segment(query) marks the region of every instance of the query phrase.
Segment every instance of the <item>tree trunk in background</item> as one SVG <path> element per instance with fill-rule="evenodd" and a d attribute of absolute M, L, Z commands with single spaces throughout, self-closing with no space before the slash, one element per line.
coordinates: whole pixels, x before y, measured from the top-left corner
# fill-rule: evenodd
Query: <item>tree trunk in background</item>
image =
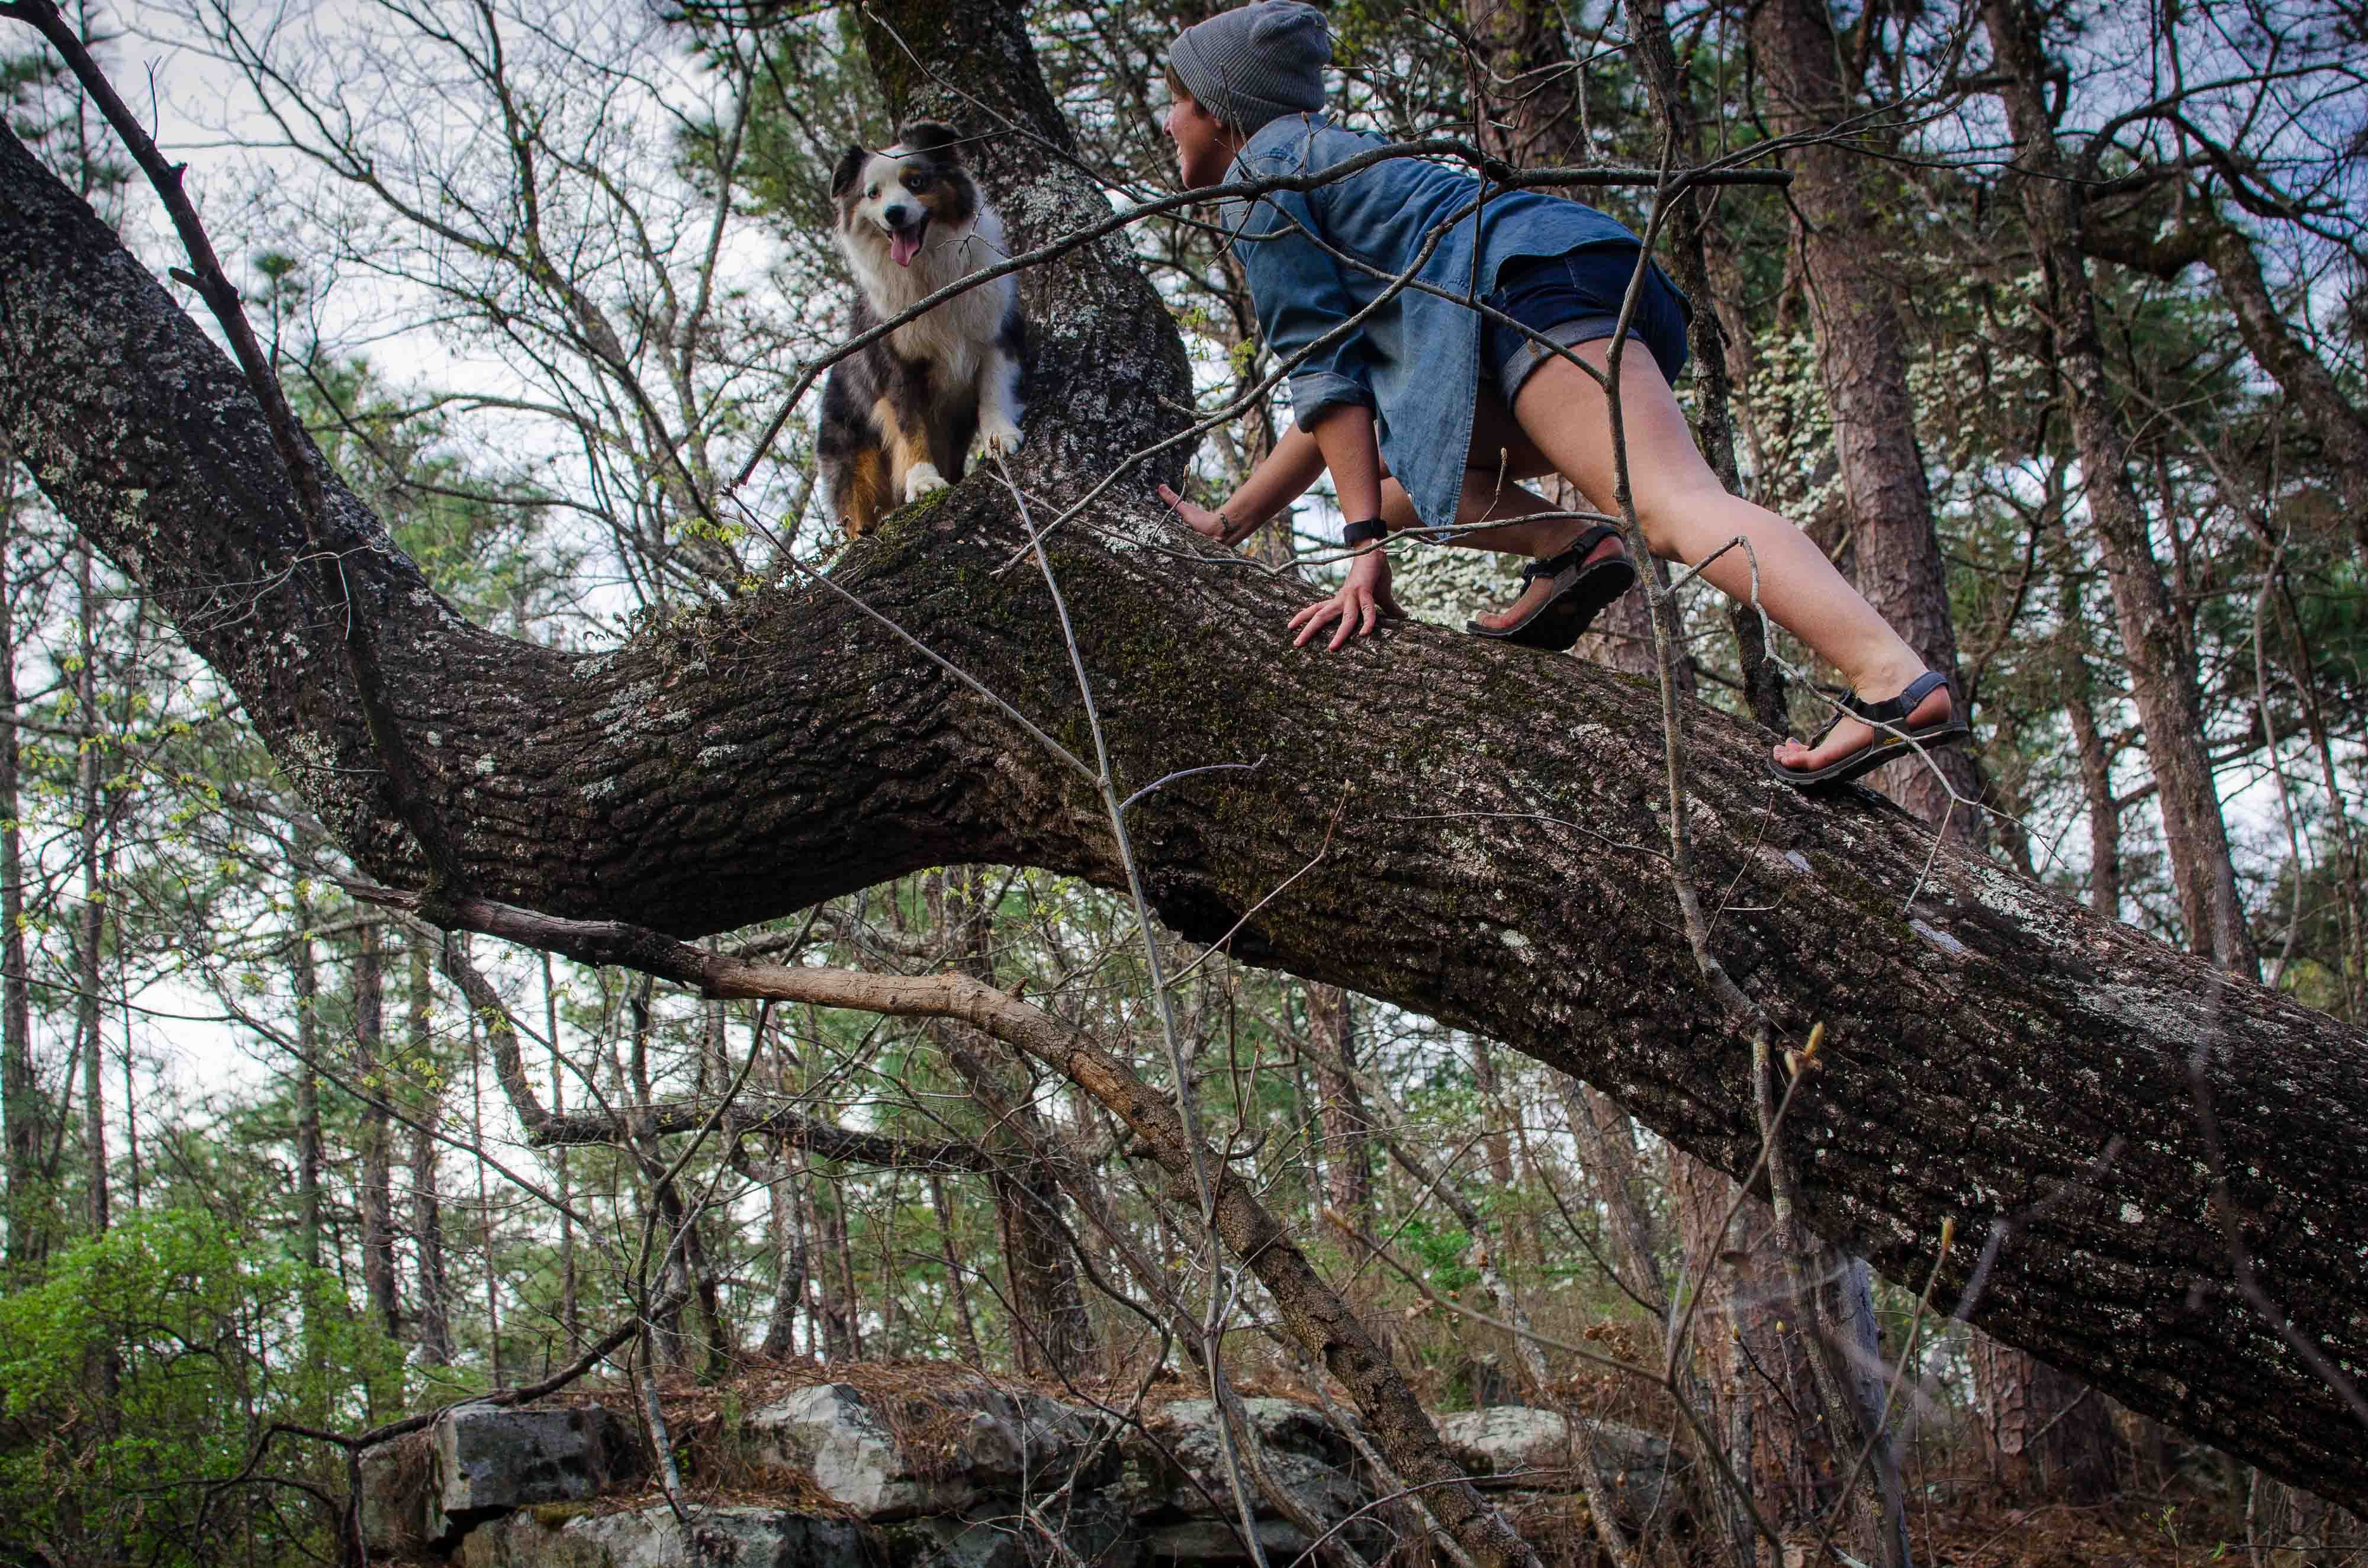
<path fill-rule="evenodd" d="M 947 1023 L 930 1032 L 978 1105 L 985 1127 L 980 1143 L 997 1157 L 988 1177 L 1002 1236 L 1016 1358 L 1024 1372 L 1070 1379 L 1096 1376 L 1097 1339 L 1086 1309 L 1066 1226 L 1062 1217 L 1063 1186 L 1053 1162 L 1065 1157 L 1057 1131 L 1038 1113 L 1025 1078 L 1005 1067 L 1006 1049 L 962 1025 Z M 983 873 L 975 867 L 943 871 L 938 892 L 939 930 L 962 933 L 953 957 L 957 969 L 992 985 L 991 911 L 979 907 L 985 895 Z"/>
<path fill-rule="evenodd" d="M 2078 581 L 2067 574 L 2065 583 L 2066 606 L 2065 653 L 2066 710 L 2075 741 L 2089 846 L 2089 903 L 2097 914 L 2119 919 L 2123 889 L 2121 807 L 2114 791 L 2112 774 L 2114 752 L 2098 721 L 2096 682 L 2089 667 Z"/>
<path fill-rule="evenodd" d="M 773 1169 L 766 1183 L 768 1201 L 768 1241 L 775 1261 L 776 1289 L 759 1353 L 769 1359 L 781 1360 L 794 1354 L 796 1317 L 803 1302 L 807 1280 L 808 1256 L 791 1169 L 796 1154 L 785 1140 L 776 1143 Z"/>
<path fill-rule="evenodd" d="M 665 1165 L 647 1141 L 636 1135 L 630 1149 L 641 1222 L 655 1222 L 657 1288 L 673 1304 L 653 1317 L 647 1341 L 656 1367 L 676 1369 L 685 1363 L 682 1331 L 683 1298 L 688 1295 L 689 1277 L 676 1233 L 680 1206 L 665 1176 Z M 626 999 L 631 1020 L 626 1069 L 633 1105 L 645 1115 L 655 1104 L 650 1067 L 653 981 L 644 974 L 634 981 Z"/>
<path fill-rule="evenodd" d="M 1783 159 L 1795 176 L 1790 193 L 1834 429 L 1834 448 L 1852 517 L 1857 585 L 1863 596 L 1933 669 L 1957 677 L 1957 649 L 1947 582 L 1908 388 L 1905 335 L 1896 302 L 1887 227 L 1864 194 L 1871 173 L 1884 167 L 1842 142 L 1824 141 L 1790 149 Z M 1751 46 L 1764 74 L 1770 116 L 1779 133 L 1834 134 L 1861 115 L 1857 84 L 1843 81 L 1840 50 L 1827 0 L 1766 0 L 1749 12 Z M 1979 815 L 1967 804 L 1981 792 L 1969 751 L 1960 746 L 1932 752 L 1932 765 L 1914 756 L 1891 765 L 1876 776 L 1884 790 L 1914 813 L 1964 842 L 1977 846 L 1986 838 Z"/>
<path fill-rule="evenodd" d="M 2265 1562 L 2274 1568 L 2303 1568 L 2306 1565 L 2328 1564 L 2348 1568 L 2368 1559 L 2368 1518 L 2248 1467 L 2250 1480 L 2246 1506 L 2246 1537 L 2255 1562 Z"/>
<path fill-rule="evenodd" d="M 804 1150 L 784 1137 L 771 1140 L 772 1160 L 764 1176 L 767 1191 L 767 1238 L 775 1273 L 775 1290 L 759 1353 L 777 1361 L 794 1354 L 798 1314 L 806 1307 L 810 1268 L 806 1194 L 812 1183 Z M 783 1103 L 791 1103 L 800 1092 L 798 1060 L 785 1029 L 774 1033 L 769 1043 L 772 1055 L 770 1069 L 774 1091 Z M 820 1351 L 819 1336 L 813 1336 L 810 1348 Z"/>
<path fill-rule="evenodd" d="M 483 1088 L 483 1052 L 480 1049 L 477 1015 L 471 1011 L 465 1035 L 470 1086 L 469 1141 L 476 1188 L 475 1202 L 478 1239 L 484 1268 L 485 1319 L 484 1339 L 488 1381 L 496 1388 L 504 1382 L 503 1340 L 500 1299 L 500 1267 L 497 1262 L 495 1222 L 488 1187 Z M 425 1035 L 425 986 L 413 993 L 415 1003 L 421 1005 L 420 1033 Z M 466 939 L 456 935 L 447 939 L 457 942 Z M 646 1001 L 647 988 L 640 994 Z M 662 1184 L 661 1192 L 671 1189 Z"/>
<path fill-rule="evenodd" d="M 2258 978 L 2259 960 L 2233 870 L 2226 827 L 2205 746 L 2194 656 L 2153 553 L 2147 517 L 2126 472 L 2127 446 L 2111 396 L 2085 256 L 2078 188 L 2067 180 L 2044 95 L 2050 64 L 2044 53 L 2041 22 L 2025 0 L 1987 0 L 1980 10 L 1998 71 L 2009 84 L 1999 90 L 2015 145 L 2021 208 L 2045 272 L 2057 368 L 2080 455 L 2089 517 L 2107 567 L 2136 707 L 2156 778 L 2170 867 L 2190 944 L 2232 974 Z"/>
<path fill-rule="evenodd" d="M 562 1281 L 561 1321 L 570 1358 L 581 1354 L 583 1343 L 574 1221 L 570 1208 L 572 1198 L 569 1151 L 564 1146 L 556 1150 L 553 1161 L 556 1192 L 560 1201 L 559 1225 Z M 544 1004 L 545 1038 L 551 1055 L 552 1109 L 554 1115 L 564 1114 L 566 1099 L 560 1046 L 559 1017 L 552 958 L 547 951 L 541 955 Z"/>
<path fill-rule="evenodd" d="M 1500 1229 L 1508 1261 L 1516 1256 L 1536 1264 L 1543 1261 L 1534 1222 L 1521 1209 L 1520 1177 L 1513 1157 L 1509 1127 L 1514 1112 L 1507 1097 L 1493 1048 L 1484 1036 L 1469 1036 L 1472 1064 L 1481 1104 L 1482 1145 L 1491 1176 L 1492 1201 L 1489 1211 Z"/>
<path fill-rule="evenodd" d="M 1584 1169 L 1605 1212 L 1612 1258 L 1624 1289 L 1656 1312 L 1668 1306 L 1668 1288 L 1661 1266 L 1632 1119 L 1612 1101 L 1566 1074 L 1557 1074 L 1555 1079 L 1565 1117 Z"/>
<path fill-rule="evenodd" d="M 1693 425 L 1698 446 L 1722 484 L 1732 493 L 1743 493 L 1735 450 L 1733 392 L 1738 379 L 1736 358 L 1748 340 L 1739 319 L 1730 330 L 1731 290 L 1713 288 L 1714 235 L 1708 196 L 1692 191 L 1680 199 L 1672 212 L 1665 267 L 1695 308 L 1689 330 L 1691 374 L 1700 381 Z M 1656 114 L 1679 159 L 1697 161 L 1707 152 L 1675 54 L 1662 0 L 1631 0 L 1627 6 L 1637 65 Z M 1785 676 L 1768 653 L 1766 631 L 1756 609 L 1730 599 L 1724 612 L 1736 644 L 1747 710 L 1763 727 L 1782 734 L 1786 727 Z M 1641 596 L 1632 596 L 1622 619 L 1610 628 L 1627 653 L 1613 657 L 1614 666 L 1649 675 L 1652 642 Z M 1690 658 L 1676 663 L 1688 696 L 1694 694 L 1694 664 Z"/>
<path fill-rule="evenodd" d="M 2107 1400 L 2078 1381 L 2019 1350 L 1975 1331 L 1969 1345 L 1984 1440 L 1997 1471 L 2012 1494 L 2028 1501 L 2080 1506 L 2106 1501 L 2120 1494 L 2123 1448 Z"/>
<path fill-rule="evenodd" d="M 293 859 L 291 985 L 297 1014 L 296 1135 L 300 1255 L 309 1268 L 321 1267 L 322 1215 L 320 1184 L 323 1159 L 318 1074 L 314 1065 L 320 1059 L 318 973 L 312 937 L 313 910 L 309 894 L 310 846 L 301 834 Z"/>
<path fill-rule="evenodd" d="M 417 1266 L 416 1343 L 425 1364 L 446 1367 L 451 1362 L 450 1306 L 439 1185 L 438 1131 L 445 1109 L 441 1074 L 435 1070 L 431 1028 L 432 987 L 429 955 L 423 937 L 415 937 L 404 944 L 408 960 L 407 1041 L 411 1071 L 423 1083 L 423 1096 L 415 1108 L 411 1147 L 412 1230 Z"/>
<path fill-rule="evenodd" d="M 1750 1504 L 1773 1523 L 1798 1513 L 1808 1469 L 1801 1412 L 1809 1407 L 1806 1368 L 1796 1367 L 1757 1289 L 1760 1242 L 1773 1224 L 1763 1204 L 1747 1198 L 1738 1209 L 1735 1181 L 1715 1168 L 1671 1148 L 1668 1157 L 1668 1189 L 1682 1260 L 1682 1289 L 1666 1325 L 1672 1337 L 1686 1323 L 1684 1308 L 1696 1301 L 1677 1365 L 1691 1370 L 1707 1426 L 1715 1433 L 1728 1466 L 1751 1490 Z M 1762 1540 L 1751 1524 L 1750 1508 L 1713 1475 L 1697 1489 L 1706 1517 L 1716 1524 L 1706 1532 L 1733 1568 L 1756 1568 Z"/>
<path fill-rule="evenodd" d="M 1370 1121 L 1354 1080 L 1358 1056 L 1349 994 L 1338 987 L 1309 983 L 1304 990 L 1323 1145 L 1326 1201 L 1360 1230 L 1369 1230 L 1372 1199 L 1372 1140 Z"/>
<path fill-rule="evenodd" d="M 1016 1359 L 1027 1374 L 1075 1378 L 1094 1376 L 1097 1342 L 1085 1307 L 1065 1227 L 1061 1222 L 1062 1187 L 1051 1165 L 1053 1134 L 1027 1097 L 1026 1085 L 970 1040 L 955 1040 L 958 1026 L 946 1031 L 945 1053 L 978 1104 L 989 1131 L 980 1141 L 998 1160 L 987 1181 L 996 1210 Z"/>
<path fill-rule="evenodd" d="M 956 1314 L 958 1343 L 966 1365 L 984 1369 L 985 1362 L 970 1303 L 965 1267 L 956 1239 L 956 1212 L 948 1201 L 941 1176 L 933 1170 L 927 1175 L 928 1187 L 940 1237 L 940 1247 L 947 1273 L 948 1291 Z"/>
<path fill-rule="evenodd" d="M 1523 168 L 1572 163 L 1586 142 L 1578 110 L 1579 66 L 1571 59 L 1561 6 L 1536 0 L 1463 0 L 1464 22 L 1474 47 L 1466 57 L 1478 145 L 1490 153 Z"/>
<path fill-rule="evenodd" d="M 1795 177 L 1790 194 L 1816 324 L 1821 371 L 1834 419 L 1834 447 L 1853 517 L 1855 577 L 1861 593 L 1933 669 L 1958 676 L 1957 651 L 1946 575 L 1908 390 L 1905 335 L 1894 294 L 1887 226 L 1863 195 L 1872 163 L 1843 142 L 1819 141 L 1786 153 Z M 1782 133 L 1834 133 L 1860 113 L 1856 84 L 1843 81 L 1839 49 L 1827 0 L 1765 0 L 1751 12 L 1750 34 Z M 1882 790 L 1915 814 L 1971 846 L 1987 840 L 1980 814 L 1968 804 L 1982 793 L 1969 750 L 1961 746 L 1893 763 L 1875 776 Z M 1976 1330 L 1975 1383 L 1989 1409 L 2049 1407 L 2060 1399 L 2063 1377 L 2032 1358 L 1995 1346 Z M 2110 1427 L 2072 1420 L 2056 1430 L 2066 1443 L 2110 1436 Z M 1989 1381 L 2027 1372 L 2042 1381 L 2028 1389 Z M 2110 1452 L 2075 1461 L 2083 1470 L 2110 1469 Z M 2102 1402 L 2091 1399 L 2081 1410 L 2102 1412 Z"/>
<path fill-rule="evenodd" d="M 26 946 L 22 842 L 19 820 L 20 762 L 13 560 L 19 480 L 13 447 L 0 441 L 0 1120 L 5 1120 L 7 1237 L 6 1261 L 13 1267 L 27 1264 L 44 1253 L 51 1199 L 41 1175 L 42 1106 L 33 1070 Z"/>
<path fill-rule="evenodd" d="M 1787 1244 L 1773 1210 L 1753 1198 L 1737 1204 L 1736 1185 L 1726 1176 L 1673 1150 L 1669 1174 L 1686 1261 L 1688 1288 L 1703 1293 L 1691 1335 L 1695 1364 L 1737 1473 L 1753 1476 L 1758 1505 L 1771 1522 L 1817 1520 L 1837 1503 L 1842 1481 L 1866 1446 L 1884 1401 L 1884 1370 L 1865 1262 L 1806 1236 Z M 1905 1517 L 1896 1457 L 1884 1463 L 1887 1432 L 1844 1504 L 1850 1515 L 1837 1533 L 1863 1562 L 1903 1563 Z M 1738 1516 L 1723 1531 L 1736 1562 L 1759 1548 Z"/>
<path fill-rule="evenodd" d="M 1800 1228 L 1779 1225 L 1773 1211 L 1674 1149 L 1670 1156 L 1694 1217 L 1682 1232 L 1687 1274 L 1700 1290 L 1725 1286 L 1723 1307 L 1733 1347 L 1731 1358 L 1712 1357 L 1703 1372 L 1724 1381 L 1730 1458 L 1740 1471 L 1757 1448 L 1777 1451 L 1782 1475 L 1806 1476 L 1810 1451 L 1834 1449 L 1839 1433 L 1870 1450 L 1869 1475 L 1850 1499 L 1848 1529 L 1861 1558 L 1879 1564 L 1905 1563 L 1906 1525 L 1896 1446 L 1881 1431 L 1880 1393 L 1871 1401 L 1863 1380 L 1833 1375 L 1836 1366 L 1861 1367 L 1877 1358 L 1870 1268 Z M 1697 437 L 1724 485 L 1736 487 L 1725 335 L 1719 314 L 1709 307 L 1712 240 L 1704 199 L 1697 192 L 1681 202 L 1672 225 L 1672 267 L 1678 285 L 1700 302 L 1689 335 L 1704 381 Z M 1702 155 L 1702 138 L 1659 0 L 1634 0 L 1628 6 L 1640 71 L 1673 146 L 1692 158 Z M 1730 605 L 1727 617 L 1736 639 L 1748 704 L 1763 725 L 1781 732 L 1785 726 L 1782 676 L 1769 658 L 1759 616 L 1750 606 Z M 1737 1357 L 1746 1367 L 1783 1368 L 1789 1396 L 1772 1402 L 1736 1379 Z M 1771 1289 L 1791 1330 L 1725 1275 L 1739 1263 Z M 1729 1517 L 1729 1550 L 1748 1562 L 1758 1544 Z M 1919 495 L 1923 479 L 1910 428 L 1907 444 Z M 1806 1291 L 1774 1290 L 1779 1280 L 1813 1280 Z M 1894 321 L 1894 368 L 1905 394 Z M 1762 1356 L 1748 1355 L 1754 1333 L 1764 1341 Z M 1922 523 L 1930 535 L 1929 502 Z"/>
<path fill-rule="evenodd" d="M 85 547 L 77 551 L 79 667 L 75 674 L 78 738 L 76 803 L 80 820 L 78 839 L 83 893 L 77 914 L 75 1019 L 84 1076 L 85 1131 L 87 1165 L 86 1217 L 93 1233 L 105 1233 L 109 1224 L 108 1165 L 103 1082 L 105 1050 L 99 1014 L 100 956 L 106 892 L 99 862 L 105 815 L 101 744 L 97 708 L 95 616 L 92 552 Z"/>
<path fill-rule="evenodd" d="M 364 1097 L 359 1115 L 360 1189 L 358 1195 L 364 1283 L 370 1320 L 392 1337 L 399 1335 L 400 1312 L 396 1283 L 391 1177 L 391 1125 L 386 1105 L 391 1085 L 384 1066 L 381 928 L 373 921 L 360 927 L 353 972 L 354 1080 Z"/>
<path fill-rule="evenodd" d="M 1584 164 L 1594 160 L 1577 108 L 1578 66 L 1572 58 L 1559 7 L 1531 0 L 1463 0 L 1464 23 L 1473 44 L 1469 59 L 1470 92 L 1474 109 L 1476 141 L 1484 151 L 1520 166 Z M 1605 608 L 1574 651 L 1578 657 L 1627 673 L 1650 676 L 1657 669 L 1645 594 L 1633 591 Z M 1551 474 L 1533 484 L 1556 508 L 1588 509 L 1591 503 L 1566 481 Z M 1690 659 L 1680 656 L 1676 665 L 1683 692 L 1694 695 L 1694 672 Z"/>
<path fill-rule="evenodd" d="M 826 1361 L 854 1360 L 861 1356 L 860 1335 L 846 1268 L 851 1248 L 843 1210 L 843 1194 L 836 1182 L 814 1173 L 805 1153 L 783 1146 L 782 1159 L 796 1162 L 801 1187 L 792 1193 L 799 1201 L 797 1263 L 801 1269 L 811 1264 L 818 1298 L 815 1312 L 819 1355 Z M 811 1039 L 801 1070 L 807 1084 L 822 1082 L 831 1068 L 820 1039 Z M 784 1257 L 781 1266 L 786 1269 L 791 1260 Z"/>
<path fill-rule="evenodd" d="M 683 1199 L 680 1186 L 654 1143 L 636 1138 L 632 1152 L 649 1188 L 648 1200 L 656 1212 L 663 1252 L 658 1265 L 666 1292 L 683 1291 L 695 1301 L 705 1330 L 702 1344 L 706 1377 L 725 1376 L 734 1353 L 715 1278 L 707 1266 L 698 1214 Z M 649 1061 L 652 985 L 645 975 L 632 994 L 632 1078 L 636 1104 L 645 1111 L 655 1105 Z M 689 1364 L 681 1326 L 682 1308 L 678 1306 L 661 1315 L 653 1327 L 652 1341 L 666 1365 L 680 1367 Z M 485 1204 L 483 1165 L 479 1163 L 479 1202 L 486 1241 L 488 1320 L 497 1313 L 498 1278 L 494 1269 L 490 1212 Z M 472 1083 L 478 1067 L 472 1035 Z"/>
<path fill-rule="evenodd" d="M 2349 400 L 2329 369 L 2286 321 L 2270 290 L 2251 236 L 2222 216 L 2209 192 L 2181 192 L 2180 224 L 2168 233 L 2094 228 L 2081 236 L 2086 253 L 2170 280 L 2199 260 L 2212 269 L 2250 357 L 2274 380 L 2318 441 L 2362 560 L 2368 558 L 2368 415 Z"/>
<path fill-rule="evenodd" d="M 2146 228 L 2090 229 L 2081 236 L 2086 253 L 2169 280 L 2199 260 L 2212 268 L 2249 355 L 2276 382 L 2318 440 L 2361 557 L 2368 561 L 2368 415 L 2351 402 L 2328 368 L 2286 321 L 2270 290 L 2251 236 L 2221 216 L 2209 192 L 2180 192 L 2181 223 L 2166 235 L 2154 233 L 2154 213 L 2141 210 Z"/>

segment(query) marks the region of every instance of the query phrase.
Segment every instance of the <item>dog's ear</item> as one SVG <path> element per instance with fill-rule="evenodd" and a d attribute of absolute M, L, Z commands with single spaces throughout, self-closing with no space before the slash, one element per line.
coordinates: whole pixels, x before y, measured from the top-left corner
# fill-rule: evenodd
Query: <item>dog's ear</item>
<path fill-rule="evenodd" d="M 900 144 L 911 151 L 935 155 L 951 149 L 951 157 L 959 161 L 959 146 L 965 139 L 958 130 L 943 123 L 930 120 L 914 120 L 900 128 L 897 134 Z"/>
<path fill-rule="evenodd" d="M 843 197 L 854 185 L 871 154 L 868 149 L 860 144 L 849 143 L 834 169 L 830 189 L 833 199 Z"/>

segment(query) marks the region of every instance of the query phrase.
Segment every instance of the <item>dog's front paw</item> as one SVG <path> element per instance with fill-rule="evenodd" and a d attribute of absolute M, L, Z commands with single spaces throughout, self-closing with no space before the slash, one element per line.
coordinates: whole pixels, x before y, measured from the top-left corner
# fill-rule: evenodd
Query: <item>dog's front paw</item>
<path fill-rule="evenodd" d="M 1008 419 L 991 418 L 982 423 L 981 437 L 985 451 L 991 458 L 1004 458 L 1018 450 L 1022 441 L 1021 432 L 1016 425 Z"/>
<path fill-rule="evenodd" d="M 924 495 L 948 488 L 948 483 L 934 465 L 922 462 L 909 471 L 905 483 L 905 498 L 907 503 L 916 501 Z"/>

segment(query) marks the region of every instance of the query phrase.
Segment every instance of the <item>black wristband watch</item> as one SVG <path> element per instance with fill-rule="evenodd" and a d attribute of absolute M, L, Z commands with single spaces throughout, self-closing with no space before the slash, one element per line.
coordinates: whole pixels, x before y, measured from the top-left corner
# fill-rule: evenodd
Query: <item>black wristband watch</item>
<path fill-rule="evenodd" d="M 1343 528 L 1342 540 L 1344 545 L 1353 548 L 1385 538 L 1390 530 L 1385 521 L 1377 517 L 1370 519 L 1349 523 Z"/>

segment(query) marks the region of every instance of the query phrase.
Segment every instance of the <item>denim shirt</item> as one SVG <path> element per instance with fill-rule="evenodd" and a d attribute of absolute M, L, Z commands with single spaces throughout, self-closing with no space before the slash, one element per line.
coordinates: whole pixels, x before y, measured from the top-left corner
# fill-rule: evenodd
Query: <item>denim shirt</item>
<path fill-rule="evenodd" d="M 1219 217 L 1244 267 L 1266 344 L 1286 361 L 1374 301 L 1419 256 L 1432 230 L 1448 225 L 1415 277 L 1461 299 L 1405 289 L 1345 338 L 1310 353 L 1289 376 L 1295 415 L 1301 425 L 1334 403 L 1357 403 L 1374 410 L 1383 457 L 1427 527 L 1454 522 L 1479 392 L 1482 318 L 1462 301 L 1487 296 L 1506 262 L 1592 246 L 1638 244 L 1631 231 L 1600 211 L 1562 198 L 1527 190 L 1493 191 L 1476 211 L 1481 182 L 1468 173 L 1410 157 L 1392 159 L 1304 193 L 1287 190 L 1223 203 Z M 1319 172 L 1386 142 L 1333 126 L 1322 114 L 1297 114 L 1274 119 L 1249 137 L 1228 174 L 1229 180 Z M 1365 265 L 1344 265 L 1323 245 Z"/>

